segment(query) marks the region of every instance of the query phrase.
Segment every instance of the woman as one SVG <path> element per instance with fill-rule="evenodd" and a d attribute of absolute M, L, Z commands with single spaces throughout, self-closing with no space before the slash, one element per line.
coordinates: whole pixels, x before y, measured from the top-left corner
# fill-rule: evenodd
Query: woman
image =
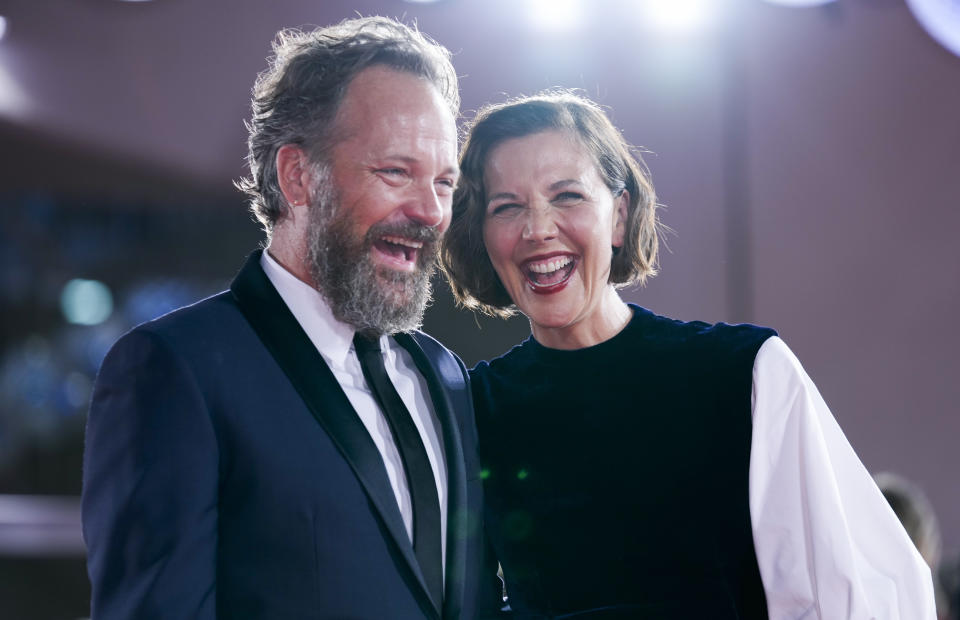
<path fill-rule="evenodd" d="M 456 297 L 464 306 L 503 316 L 518 308 L 529 319 L 533 336 L 490 363 L 482 362 L 471 372 L 485 479 L 485 526 L 502 568 L 510 606 L 517 617 L 730 618 L 933 618 L 931 576 L 795 358 L 772 330 L 753 326 L 678 322 L 621 301 L 616 288 L 653 276 L 658 251 L 655 190 L 621 136 L 595 104 L 574 94 L 553 92 L 489 107 L 479 113 L 461 153 L 462 174 L 442 258 Z"/>

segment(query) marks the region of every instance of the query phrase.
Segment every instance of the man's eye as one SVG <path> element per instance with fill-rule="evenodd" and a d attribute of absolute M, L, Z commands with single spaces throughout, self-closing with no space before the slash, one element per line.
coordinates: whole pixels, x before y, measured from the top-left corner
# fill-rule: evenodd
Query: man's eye
<path fill-rule="evenodd" d="M 406 170 L 399 168 L 384 168 L 376 171 L 381 174 L 392 175 L 404 175 Z"/>
<path fill-rule="evenodd" d="M 555 196 L 554 200 L 561 202 L 572 202 L 582 200 L 584 199 L 583 195 L 577 192 L 566 191 L 560 193 Z"/>
<path fill-rule="evenodd" d="M 452 190 L 456 189 L 456 182 L 452 179 L 438 179 L 436 182 L 439 184 Z"/>

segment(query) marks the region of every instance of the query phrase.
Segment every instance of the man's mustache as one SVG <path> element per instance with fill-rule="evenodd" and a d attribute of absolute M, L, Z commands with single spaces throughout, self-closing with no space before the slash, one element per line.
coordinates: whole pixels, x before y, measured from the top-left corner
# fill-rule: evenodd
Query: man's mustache
<path fill-rule="evenodd" d="M 440 240 L 441 234 L 436 227 L 431 227 L 409 221 L 401 223 L 382 223 L 371 226 L 366 235 L 366 242 L 371 243 L 376 239 L 386 235 L 397 236 L 424 243 L 425 246 L 438 244 Z"/>

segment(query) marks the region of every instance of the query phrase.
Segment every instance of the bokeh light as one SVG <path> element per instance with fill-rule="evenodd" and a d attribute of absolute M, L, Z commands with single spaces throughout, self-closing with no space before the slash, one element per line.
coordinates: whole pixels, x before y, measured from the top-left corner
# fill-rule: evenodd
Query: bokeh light
<path fill-rule="evenodd" d="M 113 311 L 113 297 L 108 287 L 101 282 L 95 280 L 73 279 L 66 284 L 61 295 L 61 309 L 66 319 L 69 323 L 80 325 L 97 325 L 109 318 Z"/>
<path fill-rule="evenodd" d="M 715 0 L 648 0 L 641 4 L 642 16 L 645 23 L 650 27 L 664 34 L 673 35 L 684 35 L 696 33 L 702 31 L 714 21 L 717 4 Z"/>
<path fill-rule="evenodd" d="M 64 379 L 62 387 L 64 395 L 69 406 L 75 409 L 84 409 L 87 407 L 91 393 L 93 383 L 90 377 L 83 373 L 78 371 L 71 371 Z"/>
<path fill-rule="evenodd" d="M 960 56 L 960 0 L 907 0 L 907 4 L 917 20 L 927 32 L 933 38 L 956 55 Z"/>

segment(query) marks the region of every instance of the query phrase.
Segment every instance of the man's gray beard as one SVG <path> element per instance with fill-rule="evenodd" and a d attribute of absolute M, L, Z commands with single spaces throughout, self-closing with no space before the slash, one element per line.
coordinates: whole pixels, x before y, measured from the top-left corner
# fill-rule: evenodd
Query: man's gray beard
<path fill-rule="evenodd" d="M 338 197 L 326 175 L 321 174 L 318 180 L 323 187 L 314 193 L 315 202 L 310 205 L 308 228 L 309 271 L 317 287 L 327 300 L 336 319 L 353 326 L 360 332 L 379 335 L 415 330 L 422 324 L 424 312 L 431 298 L 430 280 L 436 265 L 439 235 L 435 229 L 410 222 L 404 225 L 374 224 L 362 238 L 355 237 L 353 230 L 353 220 L 349 211 L 341 210 Z M 418 250 L 417 269 L 410 273 L 384 268 L 378 269 L 371 259 L 371 250 L 374 242 L 386 233 L 422 241 L 424 246 Z"/>

